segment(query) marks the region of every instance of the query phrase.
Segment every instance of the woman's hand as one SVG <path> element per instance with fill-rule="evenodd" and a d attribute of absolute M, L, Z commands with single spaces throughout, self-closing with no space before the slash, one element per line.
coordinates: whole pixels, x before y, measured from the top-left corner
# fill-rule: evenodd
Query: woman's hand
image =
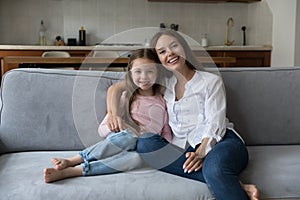
<path fill-rule="evenodd" d="M 187 152 L 186 154 L 186 158 L 187 158 L 183 166 L 184 172 L 186 173 L 190 173 L 194 171 L 199 171 L 201 169 L 204 159 L 205 158 L 202 158 L 195 153 L 197 152 Z"/>
<path fill-rule="evenodd" d="M 109 131 L 116 132 L 120 132 L 120 131 L 125 129 L 126 127 L 125 128 L 125 123 L 123 119 L 121 117 L 110 114 L 108 114 L 107 118 L 107 122 L 108 128 L 111 130 Z"/>
<path fill-rule="evenodd" d="M 197 147 L 196 152 L 187 152 L 186 155 L 187 160 L 185 162 L 183 166 L 184 172 L 190 173 L 194 171 L 199 171 L 201 168 L 203 164 L 204 158 L 205 158 L 207 153 L 206 151 L 208 144 L 211 148 L 216 144 L 216 140 L 212 138 L 203 138 L 199 146 Z"/>

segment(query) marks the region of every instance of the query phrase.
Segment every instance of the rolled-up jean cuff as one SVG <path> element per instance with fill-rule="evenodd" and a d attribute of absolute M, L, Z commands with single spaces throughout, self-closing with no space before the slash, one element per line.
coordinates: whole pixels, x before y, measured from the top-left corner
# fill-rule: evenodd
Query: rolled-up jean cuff
<path fill-rule="evenodd" d="M 89 164 L 86 160 L 85 162 L 81 163 L 82 169 L 82 174 L 83 176 L 87 176 L 89 171 Z"/>
<path fill-rule="evenodd" d="M 79 153 L 78 151 L 79 156 L 84 160 L 85 163 L 87 161 L 83 153 L 82 152 L 81 150 Z"/>
<path fill-rule="evenodd" d="M 88 158 L 87 160 L 86 155 L 87 154 L 83 153 L 85 151 L 82 151 L 78 152 L 79 156 L 83 159 L 84 162 L 88 162 Z M 96 158 L 93 159 L 96 160 Z"/>

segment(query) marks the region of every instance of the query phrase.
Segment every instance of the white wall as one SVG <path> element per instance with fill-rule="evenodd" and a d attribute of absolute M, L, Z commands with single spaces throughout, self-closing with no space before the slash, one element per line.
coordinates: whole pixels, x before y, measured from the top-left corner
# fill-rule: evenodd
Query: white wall
<path fill-rule="evenodd" d="M 224 45 L 225 33 L 226 22 L 229 17 L 233 17 L 234 21 L 234 26 L 230 31 L 230 38 L 235 41 L 236 45 L 242 45 L 242 33 L 241 28 L 243 25 L 247 26 L 247 35 L 249 39 L 249 45 L 256 45 L 271 44 L 272 32 L 271 20 L 271 15 L 264 13 L 270 13 L 269 8 L 265 7 L 257 12 L 252 12 L 253 6 L 262 3 L 181 3 L 172 3 L 150 2 L 146 0 L 0 0 L 0 44 L 38 44 L 38 32 L 40 20 L 43 19 L 48 29 L 48 44 L 53 44 L 56 35 L 62 36 L 66 39 L 72 37 L 78 38 L 78 30 L 83 25 L 87 31 L 87 43 L 93 45 L 104 40 L 112 35 L 131 29 L 143 27 L 158 27 L 162 21 L 169 27 L 171 23 L 179 24 L 179 30 L 198 41 L 207 33 L 210 45 Z"/>
<path fill-rule="evenodd" d="M 203 37 L 204 33 L 208 33 L 210 45 L 222 45 L 224 41 L 226 20 L 230 17 L 234 17 L 235 25 L 231 30 L 231 38 L 235 40 L 237 45 L 242 44 L 242 35 L 241 26 L 247 26 L 247 36 L 249 45 L 273 45 L 271 62 L 271 66 L 291 66 L 300 65 L 300 24 L 300 6 L 297 0 L 263 0 L 258 3 L 252 3 L 248 4 L 240 3 L 210 3 L 206 4 L 198 3 L 161 3 L 149 2 L 145 0 L 50 0 L 0 0 L 0 44 L 38 44 L 38 32 L 40 20 L 43 18 L 48 29 L 48 44 L 52 44 L 56 35 L 60 35 L 66 38 L 73 37 L 77 38 L 79 29 L 82 25 L 86 28 L 88 36 L 87 41 L 90 45 L 100 42 L 115 34 L 128 30 L 141 27 L 158 27 L 160 22 L 165 22 L 168 26 L 172 23 L 179 23 L 179 30 L 198 41 Z M 143 40 L 140 36 L 135 38 Z"/>
<path fill-rule="evenodd" d="M 251 37 L 247 37 L 250 44 L 272 44 L 272 36 L 273 20 L 273 16 L 272 12 L 269 7 L 268 3 L 264 0 L 263 0 L 259 3 L 250 3 L 249 6 L 248 13 L 249 11 L 248 18 L 248 24 L 247 31 Z"/>
<path fill-rule="evenodd" d="M 273 37 L 272 42 L 273 48 L 271 62 L 271 66 L 275 67 L 286 66 L 294 66 L 295 56 L 295 45 L 296 23 L 296 10 L 297 0 L 267 0 L 270 8 L 273 14 Z"/>

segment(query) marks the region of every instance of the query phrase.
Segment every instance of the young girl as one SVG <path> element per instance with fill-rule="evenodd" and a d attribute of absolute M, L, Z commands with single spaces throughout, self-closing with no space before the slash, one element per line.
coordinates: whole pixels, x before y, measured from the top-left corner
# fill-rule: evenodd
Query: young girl
<path fill-rule="evenodd" d="M 155 35 L 151 41 L 151 47 L 155 48 L 157 54 L 162 65 L 168 70 L 172 72 L 172 76 L 166 79 L 164 97 L 166 101 L 169 117 L 169 123 L 172 129 L 174 135 L 171 144 L 156 134 L 146 133 L 139 138 L 137 144 L 137 151 L 145 162 L 151 166 L 165 172 L 192 179 L 206 183 L 209 188 L 217 200 L 257 200 L 259 196 L 258 190 L 255 185 L 247 184 L 242 184 L 239 180 L 239 173 L 247 166 L 248 160 L 248 154 L 247 149 L 243 141 L 239 135 L 228 121 L 226 117 L 226 98 L 222 79 L 217 75 L 204 71 L 194 56 L 189 46 L 182 36 L 175 31 L 169 30 L 163 30 Z M 122 129 L 123 124 L 116 120 L 117 113 L 108 106 L 109 119 L 108 124 L 115 129 Z M 124 88 L 122 84 L 118 83 L 113 85 L 111 94 L 107 99 L 115 99 Z M 161 159 L 157 159 L 158 155 Z M 113 106 L 115 102 L 110 105 Z"/>
<path fill-rule="evenodd" d="M 107 126 L 107 115 L 101 123 L 98 130 L 99 134 L 106 138 L 94 145 L 85 149 L 78 154 L 70 158 L 54 158 L 50 160 L 54 164 L 54 168 L 48 168 L 44 169 L 44 181 L 48 183 L 67 178 L 79 176 L 85 176 L 106 174 L 113 173 L 141 168 L 144 164 L 137 153 L 135 153 L 137 137 L 146 132 L 158 133 L 168 141 L 172 140 L 171 130 L 168 124 L 168 117 L 165 102 L 161 94 L 161 73 L 156 65 L 159 61 L 152 49 L 141 49 L 132 52 L 128 64 L 128 69 L 125 78 L 126 89 L 123 93 L 120 99 L 120 107 L 115 109 L 121 111 L 118 113 L 127 128 L 117 133 L 111 132 Z"/>

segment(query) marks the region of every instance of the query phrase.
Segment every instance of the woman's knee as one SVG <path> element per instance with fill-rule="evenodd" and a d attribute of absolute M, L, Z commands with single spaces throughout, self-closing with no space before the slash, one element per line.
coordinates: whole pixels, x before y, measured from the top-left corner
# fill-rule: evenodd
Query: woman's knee
<path fill-rule="evenodd" d="M 158 145 L 160 140 L 161 140 L 161 136 L 157 134 L 151 133 L 145 132 L 147 133 L 144 133 L 138 138 L 137 143 L 137 152 L 142 153 L 152 152 L 158 148 L 157 145 Z"/>
<path fill-rule="evenodd" d="M 225 177 L 233 175 L 238 175 L 241 171 L 246 166 L 248 157 L 247 156 L 247 151 L 245 151 L 242 145 L 239 145 L 235 143 L 224 143 L 217 146 L 217 144 L 214 149 L 209 152 L 204 161 L 202 169 L 204 177 L 212 181 L 220 179 L 220 177 Z"/>
<path fill-rule="evenodd" d="M 224 168 L 216 163 L 205 163 L 205 161 L 202 167 L 203 176 L 207 183 L 218 181 L 218 178 L 219 180 L 221 176 L 222 178 L 224 174 Z"/>

